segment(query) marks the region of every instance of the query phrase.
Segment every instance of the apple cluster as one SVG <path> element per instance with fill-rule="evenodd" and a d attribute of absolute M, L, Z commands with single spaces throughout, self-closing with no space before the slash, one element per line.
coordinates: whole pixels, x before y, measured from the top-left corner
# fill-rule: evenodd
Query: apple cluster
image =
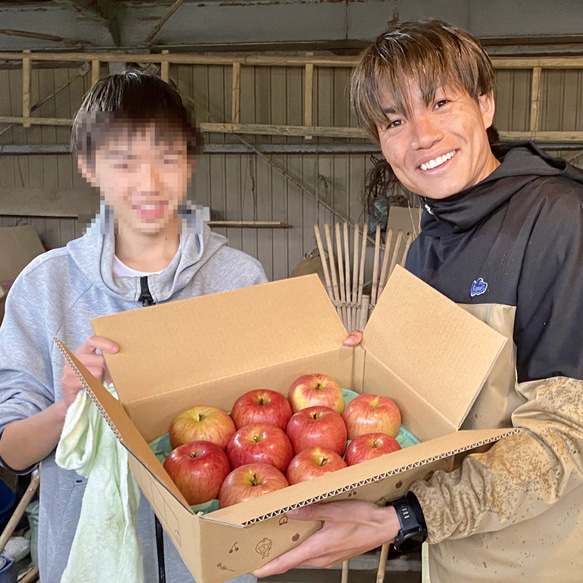
<path fill-rule="evenodd" d="M 345 406 L 342 390 L 335 380 L 323 374 L 308 374 L 300 377 L 291 385 L 287 397 L 270 389 L 255 389 L 242 395 L 234 402 L 230 415 L 219 408 L 208 406 L 196 406 L 178 415 L 171 424 L 169 434 L 172 451 L 164 463 L 164 467 L 190 505 L 197 505 L 218 498 L 220 507 L 225 507 L 398 450 L 400 446 L 395 438 L 400 428 L 401 416 L 397 405 L 389 398 L 376 395 L 364 394 L 356 396 Z"/>

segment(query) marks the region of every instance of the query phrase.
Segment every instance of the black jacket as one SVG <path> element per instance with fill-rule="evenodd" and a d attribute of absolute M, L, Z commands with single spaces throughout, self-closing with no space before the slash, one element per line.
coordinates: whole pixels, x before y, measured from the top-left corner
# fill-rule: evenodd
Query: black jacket
<path fill-rule="evenodd" d="M 499 148 L 494 153 L 503 163 L 484 181 L 456 195 L 440 201 L 427 200 L 420 236 L 414 241 L 407 258 L 408 269 L 510 339 L 464 423 L 464 429 L 515 426 L 523 431 L 503 438 L 485 452 L 469 454 L 452 472 L 437 472 L 426 481 L 417 481 L 410 486 L 422 506 L 428 529 L 431 583 L 463 583 L 577 581 L 583 569 L 583 362 L 583 173 L 564 161 L 548 157 L 531 144 Z"/>
<path fill-rule="evenodd" d="M 422 232 L 412 245 L 407 258 L 407 268 L 455 302 L 465 304 L 490 303 L 517 306 L 513 340 L 517 347 L 517 369 L 519 382 L 562 375 L 583 380 L 583 172 L 561 159 L 548 157 L 532 144 L 499 147 L 493 151 L 502 164 L 484 181 L 449 198 L 437 201 L 425 200 L 426 208 L 422 222 Z"/>

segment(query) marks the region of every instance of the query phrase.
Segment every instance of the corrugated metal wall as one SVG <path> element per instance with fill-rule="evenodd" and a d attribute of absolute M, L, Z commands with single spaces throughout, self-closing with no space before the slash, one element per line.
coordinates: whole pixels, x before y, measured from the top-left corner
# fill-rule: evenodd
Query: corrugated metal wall
<path fill-rule="evenodd" d="M 214 219 L 280 221 L 292 225 L 292 229 L 216 229 L 229 237 L 231 246 L 241 249 L 259 259 L 272 279 L 286 278 L 304 254 L 315 247 L 313 226 L 344 217 L 352 221 L 363 221 L 361 198 L 365 173 L 370 165 L 369 154 L 271 154 L 260 157 L 254 154 L 213 153 L 201 155 L 197 161 L 193 189 L 196 202 L 210 207 Z M 303 69 L 299 67 L 261 67 L 243 66 L 241 80 L 241 123 L 303 125 Z M 35 188 L 50 198 L 64 191 L 78 191 L 80 200 L 96 206 L 98 198 L 76 173 L 72 159 L 67 155 L 0 155 L 0 189 L 25 193 Z M 195 101 L 198 122 L 231 121 L 231 68 L 227 66 L 181 66 L 170 67 L 170 75 L 189 102 Z M 583 130 L 583 71 L 550 71 L 542 72 L 543 108 L 541 112 L 541 128 L 548 130 Z M 90 74 L 80 74 L 78 67 L 32 70 L 31 104 L 35 104 L 61 88 L 57 95 L 39 107 L 37 115 L 49 117 L 72 117 L 90 83 Z M 314 126 L 355 126 L 348 98 L 349 69 L 317 67 L 314 74 Z M 529 126 L 530 92 L 530 70 L 500 70 L 498 74 L 496 126 L 501 130 L 527 131 Z M 68 217 L 27 217 L 27 207 L 18 216 L 0 216 L 1 227 L 24 222 L 33 224 L 48 247 L 60 246 L 81 233 L 82 227 L 76 219 Z M 6 129 L 0 126 L 0 144 L 67 144 L 69 128 L 36 126 L 26 129 L 17 125 Z M 20 115 L 22 82 L 20 70 L 0 70 L 0 115 Z M 251 144 L 294 144 L 365 143 L 361 141 L 319 138 L 311 140 L 282 136 L 241 136 Z M 235 135 L 208 134 L 207 144 L 241 144 Z M 568 151 L 566 156 L 574 159 L 578 152 Z M 318 201 L 334 210 L 335 215 Z"/>

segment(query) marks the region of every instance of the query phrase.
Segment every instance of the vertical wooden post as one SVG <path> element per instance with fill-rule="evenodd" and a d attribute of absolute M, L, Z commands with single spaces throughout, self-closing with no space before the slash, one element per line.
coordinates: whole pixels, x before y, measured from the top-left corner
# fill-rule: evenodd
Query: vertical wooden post
<path fill-rule="evenodd" d="M 164 60 L 162 61 L 161 62 L 161 79 L 167 83 L 169 82 L 169 62 L 168 60 Z M 161 53 L 162 55 L 166 55 L 170 54 L 168 50 L 162 50 Z"/>
<path fill-rule="evenodd" d="M 533 68 L 532 74 L 531 95 L 530 122 L 530 130 L 533 134 L 538 131 L 539 118 L 540 112 L 539 108 L 540 106 L 540 95 L 541 89 L 540 84 L 542 67 L 538 66 Z"/>
<path fill-rule="evenodd" d="M 313 126 L 313 80 L 314 66 L 312 62 L 305 65 L 304 104 L 304 126 Z M 305 140 L 311 140 L 313 136 L 305 136 Z M 307 55 L 310 56 L 314 53 L 308 52 Z"/>
<path fill-rule="evenodd" d="M 22 60 L 22 107 L 23 127 L 27 128 L 31 126 L 30 119 L 31 108 L 30 103 L 31 70 L 31 60 L 30 56 L 25 56 Z M 29 55 L 31 51 L 29 50 L 24 50 L 23 53 Z"/>
<path fill-rule="evenodd" d="M 240 124 L 241 89 L 241 62 L 233 62 L 232 69 L 232 124 Z"/>
<path fill-rule="evenodd" d="M 100 61 L 97 59 L 95 59 L 91 61 L 91 76 L 92 86 L 93 86 L 99 81 L 100 77 Z"/>

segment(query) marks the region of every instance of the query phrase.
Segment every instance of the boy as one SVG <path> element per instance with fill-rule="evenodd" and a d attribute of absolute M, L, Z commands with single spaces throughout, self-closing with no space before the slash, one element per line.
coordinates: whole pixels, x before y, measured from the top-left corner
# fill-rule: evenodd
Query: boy
<path fill-rule="evenodd" d="M 388 30 L 365 52 L 353 75 L 352 98 L 361 124 L 379 144 L 395 178 L 409 190 L 421 196 L 425 207 L 421 233 L 410 248 L 406 265 L 409 270 L 510 339 L 467 418 L 464 429 L 515 426 L 523 430 L 498 442 L 486 453 L 468 455 L 460 467 L 449 473 L 437 472 L 426 481 L 413 482 L 406 497 L 383 507 L 357 502 L 336 502 L 299 509 L 292 518 L 324 521 L 323 528 L 304 543 L 255 573 L 259 576 L 282 572 L 298 564 L 328 566 L 390 541 L 404 549 L 412 542 L 429 541 L 431 583 L 578 581 L 583 565 L 580 547 L 583 534 L 583 297 L 579 292 L 583 284 L 583 172 L 558 159 L 548 157 L 531 144 L 490 147 L 488 136 L 494 115 L 493 70 L 487 54 L 473 37 L 444 23 L 433 21 L 398 25 Z M 353 332 L 346 343 L 357 344 L 362 336 Z"/>
<path fill-rule="evenodd" d="M 6 316 L 0 331 L 0 459 L 11 469 L 25 473 L 42 461 L 39 537 L 39 572 L 43 583 L 58 583 L 65 567 L 78 520 L 85 482 L 77 473 L 58 468 L 53 455 L 60 436 L 66 412 L 82 387 L 70 368 L 65 366 L 52 338 L 56 336 L 71 348 L 97 379 L 108 380 L 102 352 L 116 353 L 120 348 L 108 339 L 92 336 L 90 318 L 164 302 L 264 283 L 267 277 L 257 260 L 226 246 L 226 239 L 211 232 L 185 200 L 199 138 L 177 91 L 156 77 L 134 69 L 100 80 L 86 96 L 73 124 L 72 144 L 82 175 L 102 193 L 102 211 L 84 236 L 33 261 L 15 282 L 7 301 Z M 145 582 L 158 581 L 155 522 L 152 510 L 142 496 L 137 519 L 143 554 Z M 165 539 L 165 581 L 179 583 L 193 580 L 172 544 Z"/>

